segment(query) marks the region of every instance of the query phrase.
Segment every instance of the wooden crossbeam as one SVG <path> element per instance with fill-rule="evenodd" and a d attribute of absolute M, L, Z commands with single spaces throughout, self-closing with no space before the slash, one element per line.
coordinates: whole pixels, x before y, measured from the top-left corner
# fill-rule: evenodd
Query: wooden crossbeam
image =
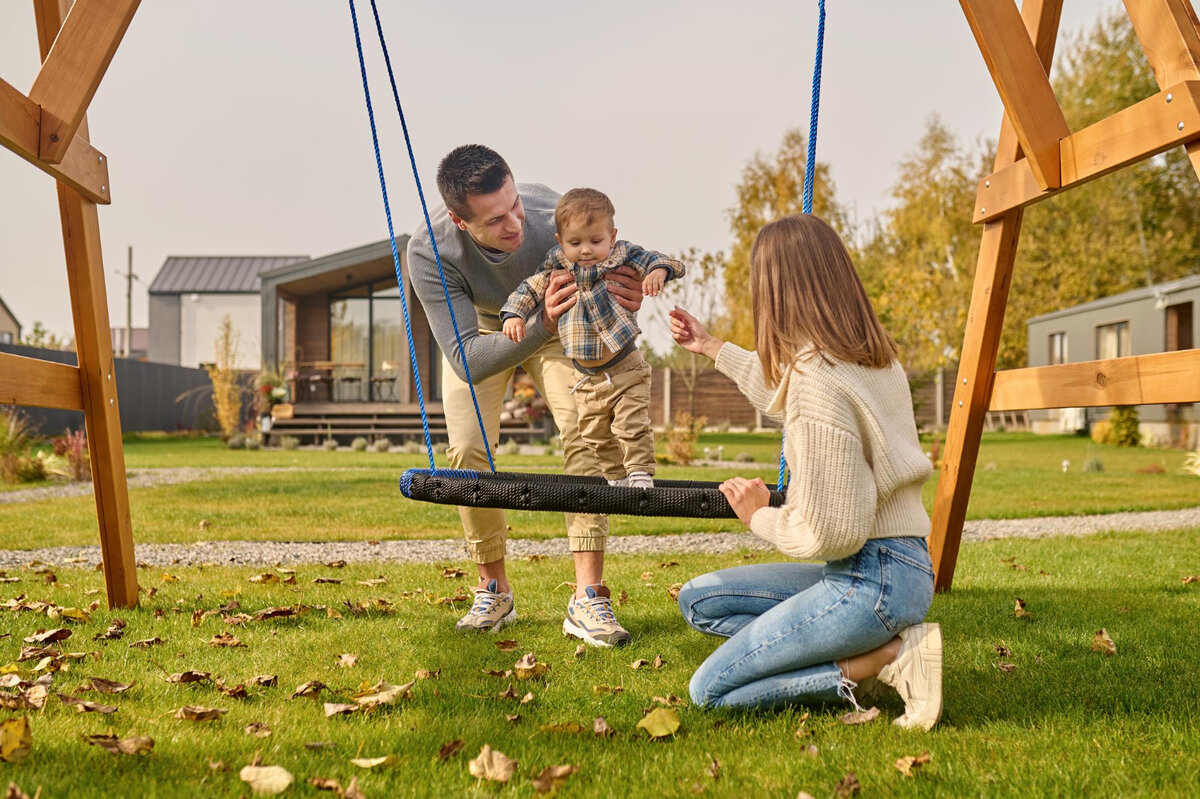
<path fill-rule="evenodd" d="M 75 366 L 4 353 L 0 353 L 0 405 L 9 405 L 52 408 L 68 410 L 83 410 L 79 371 Z"/>
<path fill-rule="evenodd" d="M 93 97 L 138 7 L 140 0 L 77 0 L 58 32 L 29 93 L 29 99 L 41 107 L 41 123 L 39 157 L 45 163 L 56 164 L 63 160 Z"/>
<path fill-rule="evenodd" d="M 973 222 L 978 223 L 995 219 L 1011 209 L 1027 206 L 1187 142 L 1200 142 L 1200 79 L 1185 81 L 1064 138 L 1061 143 L 1061 188 L 1044 190 L 1037 182 L 1029 162 L 1024 158 L 979 181 Z"/>
<path fill-rule="evenodd" d="M 106 205 L 111 202 L 110 196 L 107 158 L 87 142 L 86 138 L 74 137 L 60 164 L 51 164 L 39 159 L 41 110 L 39 106 L 5 81 L 0 78 L 0 144 L 93 202 Z"/>
<path fill-rule="evenodd" d="M 1200 349 L 1188 350 L 1057 365 L 1000 371 L 995 374 L 989 409 L 993 411 L 1024 410 L 1071 407 L 1096 407 L 1193 402 L 1200 398 Z"/>
<path fill-rule="evenodd" d="M 963 9 L 1023 150 L 1038 183 L 1043 188 L 1054 188 L 1060 185 L 1060 156 L 1059 141 L 1071 133 L 1047 76 L 1048 71 L 1035 47 L 1036 34 L 1031 36 L 1013 0 L 959 0 Z"/>

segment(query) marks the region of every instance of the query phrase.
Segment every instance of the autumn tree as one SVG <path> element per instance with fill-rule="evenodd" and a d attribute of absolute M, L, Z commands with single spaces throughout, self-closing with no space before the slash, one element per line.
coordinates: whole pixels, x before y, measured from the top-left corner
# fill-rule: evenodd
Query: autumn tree
<path fill-rule="evenodd" d="M 753 323 L 749 293 L 750 255 L 753 242 L 759 230 L 774 219 L 802 211 L 807 143 L 805 136 L 798 128 L 786 132 L 778 151 L 770 155 L 756 154 L 743 170 L 741 180 L 736 190 L 736 203 L 728 212 L 733 242 L 723 265 L 724 298 L 726 313 L 713 326 L 714 333 L 745 347 L 753 349 Z M 836 201 L 828 165 L 818 162 L 814 176 L 813 211 L 847 239 L 851 232 L 847 213 Z"/>

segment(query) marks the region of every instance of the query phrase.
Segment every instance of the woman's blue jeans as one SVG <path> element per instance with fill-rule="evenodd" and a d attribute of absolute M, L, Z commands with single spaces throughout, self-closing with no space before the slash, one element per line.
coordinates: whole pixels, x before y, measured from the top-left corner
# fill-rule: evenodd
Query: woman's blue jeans
<path fill-rule="evenodd" d="M 780 563 L 741 566 L 705 574 L 686 583 L 677 598 L 686 622 L 699 631 L 728 638 L 696 671 L 690 683 L 691 699 L 695 705 L 766 708 L 797 702 L 818 702 L 851 699 L 853 683 L 844 679 L 836 661 L 873 650 L 892 640 L 901 629 L 924 620 L 933 596 L 933 571 L 925 540 L 919 536 L 869 540 L 857 554 L 828 564 Z"/>

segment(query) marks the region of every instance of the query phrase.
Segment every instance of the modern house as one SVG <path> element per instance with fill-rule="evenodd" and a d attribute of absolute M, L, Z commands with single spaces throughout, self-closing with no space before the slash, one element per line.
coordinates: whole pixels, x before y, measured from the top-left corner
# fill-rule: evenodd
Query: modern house
<path fill-rule="evenodd" d="M 116 357 L 126 357 L 137 360 L 148 360 L 149 329 L 145 327 L 134 327 L 129 330 L 129 343 L 128 353 L 126 353 L 126 338 L 127 330 L 123 327 L 110 327 L 111 346 Z"/>
<path fill-rule="evenodd" d="M 1191 349 L 1197 346 L 1194 323 L 1195 309 L 1200 303 L 1200 274 L 1104 298 L 1033 318 L 1027 321 L 1029 362 L 1031 367 Z M 1152 405 L 1139 408 L 1139 421 L 1142 434 L 1156 441 L 1194 447 L 1197 442 L 1197 420 L 1193 403 L 1177 405 Z M 1068 408 L 1035 411 L 1031 413 L 1034 432 L 1058 432 L 1084 429 L 1090 422 L 1107 417 L 1107 409 Z"/>
<path fill-rule="evenodd" d="M 215 360 L 215 345 L 223 318 L 228 314 L 239 339 L 237 367 L 249 370 L 260 369 L 262 347 L 259 334 L 262 327 L 259 275 L 264 272 L 309 260 L 307 256 L 231 257 L 170 256 L 166 260 L 149 288 L 149 336 L 148 357 L 149 361 L 195 367 Z"/>
<path fill-rule="evenodd" d="M 0 297 L 0 344 L 16 344 L 20 342 L 21 336 L 21 326 L 19 322 L 5 303 Z"/>

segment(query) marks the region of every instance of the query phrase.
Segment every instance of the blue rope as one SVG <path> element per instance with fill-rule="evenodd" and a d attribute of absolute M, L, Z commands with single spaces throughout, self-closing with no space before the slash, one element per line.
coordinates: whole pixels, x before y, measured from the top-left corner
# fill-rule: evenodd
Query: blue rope
<path fill-rule="evenodd" d="M 411 168 L 422 209 L 446 303 L 473 403 L 475 412 L 491 471 L 496 470 L 487 432 L 484 424 L 455 313 L 452 305 L 436 239 L 433 232 L 427 205 L 418 171 L 408 128 L 398 93 L 397 85 L 378 10 L 376 0 L 370 0 L 377 32 L 384 58 L 397 111 L 402 127 Z M 408 325 L 407 310 L 405 320 Z"/>
<path fill-rule="evenodd" d="M 358 22 L 355 9 L 354 0 L 349 0 L 364 94 L 367 108 L 378 174 L 381 188 L 394 266 L 398 284 L 409 349 L 411 363 L 420 410 L 430 469 L 434 469 L 433 449 L 424 400 L 415 347 L 406 300 L 399 256 L 397 248 L 381 156 L 376 124 L 370 94 Z"/>
<path fill-rule="evenodd" d="M 816 167 L 816 153 L 823 54 L 823 43 L 825 27 L 825 0 L 819 0 L 819 13 L 815 59 L 813 72 L 809 130 L 805 168 L 802 211 L 806 214 L 812 213 L 814 187 Z M 786 486 L 786 461 L 784 451 L 783 440 L 781 440 L 781 447 L 777 489 L 782 492 Z"/>

